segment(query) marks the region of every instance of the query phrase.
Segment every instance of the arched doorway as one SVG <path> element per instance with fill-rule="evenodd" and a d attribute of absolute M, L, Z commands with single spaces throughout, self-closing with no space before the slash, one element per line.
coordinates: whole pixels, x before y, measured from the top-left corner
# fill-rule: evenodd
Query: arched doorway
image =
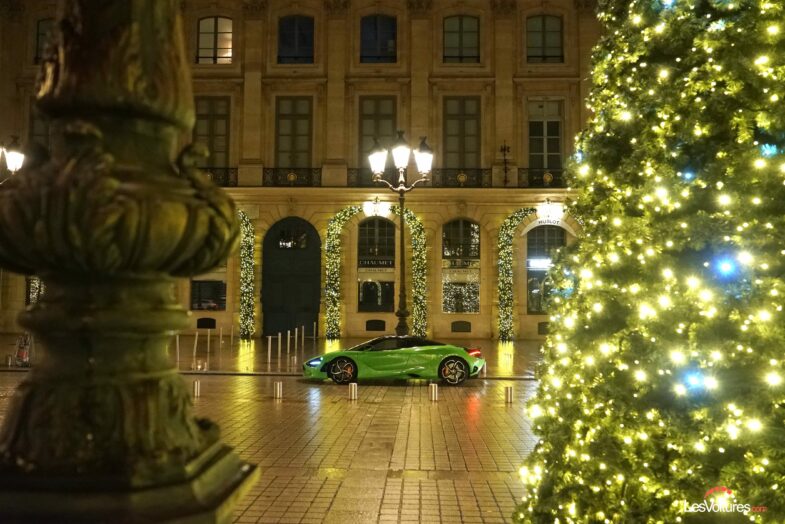
<path fill-rule="evenodd" d="M 313 334 L 313 327 L 318 318 L 320 299 L 320 278 L 321 244 L 319 236 L 314 227 L 304 219 L 297 217 L 288 217 L 279 221 L 270 228 L 265 236 L 263 246 L 262 296 L 263 320 L 263 330 L 265 335 L 272 335 L 305 325 L 306 334 Z"/>

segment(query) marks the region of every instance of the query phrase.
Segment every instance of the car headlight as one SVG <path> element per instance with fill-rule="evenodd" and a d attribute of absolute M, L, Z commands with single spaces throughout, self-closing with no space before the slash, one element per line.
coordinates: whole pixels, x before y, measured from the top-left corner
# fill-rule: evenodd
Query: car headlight
<path fill-rule="evenodd" d="M 322 361 L 322 357 L 317 357 L 319 358 L 315 358 L 308 361 L 307 364 L 310 367 L 319 367 Z"/>

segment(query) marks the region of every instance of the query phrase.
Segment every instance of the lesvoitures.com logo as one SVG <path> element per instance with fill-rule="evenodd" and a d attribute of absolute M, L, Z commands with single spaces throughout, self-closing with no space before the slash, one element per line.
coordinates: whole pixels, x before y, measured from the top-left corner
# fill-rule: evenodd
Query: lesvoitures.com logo
<path fill-rule="evenodd" d="M 703 502 L 690 504 L 685 501 L 683 511 L 686 513 L 760 513 L 767 511 L 767 506 L 754 505 L 747 503 L 740 503 L 733 500 L 733 491 L 727 487 L 723 486 L 716 486 L 711 488 L 705 493 Z"/>

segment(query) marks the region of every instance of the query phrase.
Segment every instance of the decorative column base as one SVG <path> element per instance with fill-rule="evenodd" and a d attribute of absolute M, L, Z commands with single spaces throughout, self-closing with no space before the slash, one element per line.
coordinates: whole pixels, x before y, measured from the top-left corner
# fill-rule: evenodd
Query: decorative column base
<path fill-rule="evenodd" d="M 185 466 L 191 476 L 183 482 L 133 490 L 120 486 L 113 490 L 111 484 L 102 486 L 101 478 L 42 477 L 20 474 L 0 474 L 0 503 L 2 522 L 14 524 L 45 523 L 97 523 L 102 522 L 123 523 L 160 522 L 184 524 L 209 523 L 232 523 L 234 507 L 258 478 L 259 470 L 254 466 L 244 462 L 226 445 L 217 442 Z"/>

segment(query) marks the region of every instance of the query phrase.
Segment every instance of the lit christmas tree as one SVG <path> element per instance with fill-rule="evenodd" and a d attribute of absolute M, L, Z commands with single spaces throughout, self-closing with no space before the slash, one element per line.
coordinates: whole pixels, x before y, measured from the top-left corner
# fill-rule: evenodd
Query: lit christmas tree
<path fill-rule="evenodd" d="M 514 517 L 519 521 L 545 523 L 785 522 L 785 313 L 781 310 L 785 297 L 785 23 L 782 1 L 682 0 L 600 0 L 599 17 L 606 30 L 595 51 L 592 94 L 589 101 L 593 116 L 578 143 L 579 154 L 571 170 L 578 197 L 572 211 L 585 219 L 583 236 L 576 245 L 563 251 L 553 273 L 557 291 L 551 301 L 552 320 L 537 395 L 528 408 L 541 441 L 520 472 L 528 493 Z M 755 506 L 768 506 L 763 514 Z"/>

